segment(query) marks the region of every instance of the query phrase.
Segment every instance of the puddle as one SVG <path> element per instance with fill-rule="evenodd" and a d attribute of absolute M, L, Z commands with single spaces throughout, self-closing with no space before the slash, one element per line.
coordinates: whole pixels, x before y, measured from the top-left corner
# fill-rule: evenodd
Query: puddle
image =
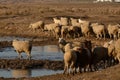
<path fill-rule="evenodd" d="M 18 37 L 12 36 L 13 37 L 9 36 L 3 36 L 5 37 L 0 37 L 0 41 L 12 41 L 13 39 L 24 40 L 32 40 L 29 38 Z"/>
<path fill-rule="evenodd" d="M 9 78 L 14 78 L 27 77 L 33 77 L 42 76 L 56 74 L 64 72 L 62 70 L 58 70 L 54 71 L 55 70 L 42 69 L 38 69 L 24 70 L 18 69 L 14 70 L 10 70 L 0 69 L 0 77 Z"/>
<path fill-rule="evenodd" d="M 27 77 L 32 77 L 41 76 L 50 75 L 58 73 L 62 73 L 64 71 L 60 70 L 56 70 L 55 71 L 53 70 L 43 69 L 39 69 L 23 70 L 19 70 L 21 69 L 16 70 L 12 70 L 0 69 L 0 77 L 11 78 Z M 44 46 L 33 46 L 31 56 L 32 54 L 32 59 L 36 59 L 36 60 L 40 59 L 45 60 L 63 60 L 63 54 L 59 48 L 57 47 L 59 46 L 53 45 L 46 45 Z M 18 54 L 15 52 L 13 47 L 8 47 L 6 48 L 2 48 L 2 51 L 0 53 L 0 58 L 5 59 L 14 59 L 18 57 Z M 23 58 L 26 59 L 27 57 L 25 53 L 22 53 Z"/>
<path fill-rule="evenodd" d="M 46 45 L 44 46 L 33 46 L 31 54 L 32 58 L 32 59 L 36 59 L 36 60 L 40 59 L 45 60 L 63 60 L 63 54 L 59 48 L 57 47 L 59 46 L 53 45 Z M 8 47 L 6 48 L 2 48 L 2 52 L 0 52 L 0 58 L 5 59 L 14 59 L 18 57 L 18 54 L 15 52 L 13 47 Z M 25 53 L 21 53 L 23 57 L 23 59 L 26 59 L 27 57 Z"/>

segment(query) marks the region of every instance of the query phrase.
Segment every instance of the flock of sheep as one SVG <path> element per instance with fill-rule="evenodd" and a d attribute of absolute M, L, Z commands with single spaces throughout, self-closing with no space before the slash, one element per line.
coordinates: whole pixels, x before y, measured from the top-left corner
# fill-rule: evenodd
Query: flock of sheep
<path fill-rule="evenodd" d="M 94 71 L 98 70 L 98 66 L 97 66 L 99 62 L 103 61 L 104 65 L 104 68 L 106 68 L 106 66 L 110 66 L 119 62 L 120 62 L 120 39 L 118 39 L 116 38 L 119 38 L 120 30 L 120 26 L 119 24 L 113 25 L 108 25 L 106 28 L 104 24 L 96 23 L 92 23 L 89 21 L 78 19 L 71 18 L 69 19 L 65 17 L 61 17 L 60 19 L 56 18 L 53 18 L 54 23 L 48 24 L 45 25 L 43 21 L 41 21 L 34 23 L 30 24 L 29 28 L 33 29 L 34 30 L 40 29 L 41 31 L 45 31 L 47 30 L 51 34 L 56 36 L 56 38 L 59 38 L 59 46 L 62 51 L 63 51 L 64 55 L 64 64 L 65 62 L 64 69 L 64 73 L 70 73 L 71 71 L 74 75 L 77 71 L 77 68 L 79 68 L 79 72 L 83 72 L 82 71 L 83 68 L 85 72 L 87 68 L 89 72 L 90 71 Z M 108 33 L 110 38 L 113 38 L 118 40 L 111 40 L 110 42 L 106 42 L 103 46 L 96 46 L 92 47 L 92 42 L 89 40 L 85 40 L 81 42 L 67 42 L 65 39 L 69 37 L 72 38 L 80 37 L 81 35 L 87 37 L 89 37 L 91 33 L 92 30 L 98 39 L 102 38 L 106 38 L 106 34 Z M 25 41 L 13 40 L 12 44 L 14 48 L 19 55 L 19 58 L 21 58 L 21 52 L 25 52 L 27 55 L 29 60 L 30 58 L 31 60 L 31 53 L 32 45 L 31 41 Z M 69 71 L 70 69 L 70 72 Z"/>
<path fill-rule="evenodd" d="M 59 46 L 63 52 L 64 54 L 64 75 L 65 73 L 69 74 L 70 73 L 75 74 L 77 72 L 82 72 L 84 68 L 84 71 L 95 71 L 99 69 L 98 66 L 99 68 L 98 63 L 100 66 L 100 62 L 103 62 L 102 66 L 103 65 L 104 65 L 103 67 L 105 68 L 112 65 L 119 63 L 120 63 L 120 39 L 116 40 L 117 41 L 113 40 L 112 40 L 108 42 L 104 43 L 104 45 L 102 46 L 96 46 L 92 47 L 92 43 L 91 40 L 84 40 L 80 42 L 68 42 L 64 39 L 63 38 L 59 38 Z M 79 71 L 77 70 L 78 68 L 79 70 Z"/>
<path fill-rule="evenodd" d="M 58 18 L 57 17 L 53 18 L 53 23 L 47 24 L 46 25 L 44 21 L 40 21 L 33 23 L 32 22 L 29 26 L 29 28 L 35 30 L 40 29 L 42 31 L 46 31 L 51 32 L 49 33 L 53 35 L 57 38 L 61 37 L 64 38 L 74 38 L 82 36 L 88 37 L 92 34 L 96 34 L 95 35 L 97 39 L 103 38 L 106 38 L 107 37 L 106 34 L 110 34 L 109 35 L 110 38 L 114 38 L 115 39 L 120 37 L 120 25 L 118 24 L 110 24 L 106 26 L 103 24 L 95 22 L 97 23 L 95 23 L 89 22 L 91 21 L 84 20 L 73 18 L 62 17 Z"/>
<path fill-rule="evenodd" d="M 79 72 L 82 72 L 82 69 L 83 67 L 85 72 L 87 68 L 89 72 L 90 71 L 94 71 L 98 70 L 98 68 L 97 64 L 102 61 L 104 62 L 104 68 L 106 68 L 106 63 L 108 67 L 109 66 L 110 66 L 119 62 L 120 64 L 120 39 L 119 39 L 115 41 L 116 40 L 111 40 L 110 42 L 106 42 L 103 46 L 96 46 L 92 47 L 92 43 L 91 40 L 84 40 L 80 42 L 68 42 L 64 39 L 63 38 L 59 38 L 59 46 L 62 51 L 64 54 L 64 64 L 65 62 L 64 67 L 64 73 L 69 73 L 69 69 L 74 75 L 77 71 L 77 68 L 79 68 Z M 31 59 L 31 55 L 32 45 L 31 41 L 27 41 L 13 40 L 12 45 L 18 54 L 19 54 L 19 58 L 21 58 L 21 52 L 25 52 L 27 55 L 29 60 Z"/>

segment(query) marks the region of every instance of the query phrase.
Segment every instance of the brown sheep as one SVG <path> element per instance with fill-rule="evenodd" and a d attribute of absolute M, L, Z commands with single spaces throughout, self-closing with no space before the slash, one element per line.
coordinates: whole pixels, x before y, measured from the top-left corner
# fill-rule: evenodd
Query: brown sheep
<path fill-rule="evenodd" d="M 86 41 L 82 42 L 81 47 L 76 51 L 77 57 L 76 67 L 79 67 L 80 71 L 81 72 L 82 72 L 81 70 L 83 67 L 85 72 L 87 67 L 91 70 L 89 71 L 92 71 L 91 64 L 92 55 L 91 51 L 92 45 L 91 46 L 91 41 L 85 40 Z"/>
<path fill-rule="evenodd" d="M 105 69 L 106 67 L 106 65 L 105 65 L 106 61 L 110 60 L 109 59 L 108 50 L 109 49 L 102 46 L 96 46 L 93 50 L 92 65 L 93 63 L 94 67 L 95 71 L 97 68 L 96 66 L 98 62 L 99 63 L 102 59 L 103 61 L 105 66 L 104 67 Z"/>

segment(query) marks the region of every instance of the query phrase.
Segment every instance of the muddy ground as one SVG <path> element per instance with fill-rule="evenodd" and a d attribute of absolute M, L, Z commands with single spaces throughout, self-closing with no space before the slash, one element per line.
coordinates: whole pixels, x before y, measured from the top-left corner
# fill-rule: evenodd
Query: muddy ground
<path fill-rule="evenodd" d="M 15 0 L 6 0 L 0 2 L 0 35 L 1 37 L 6 36 L 13 36 L 20 37 L 31 38 L 35 41 L 32 42 L 34 46 L 50 44 L 57 44 L 58 39 L 54 39 L 56 38 L 53 36 L 48 36 L 50 35 L 46 32 L 42 32 L 38 30 L 36 32 L 31 30 L 28 28 L 29 24 L 37 21 L 41 20 L 45 21 L 45 24 L 49 23 L 53 23 L 52 18 L 57 16 L 58 17 L 64 16 L 69 17 L 81 18 L 93 22 L 99 22 L 105 24 L 107 28 L 108 23 L 109 24 L 115 24 L 120 23 L 120 4 L 118 3 L 106 3 L 102 4 L 100 3 L 96 4 L 90 3 L 70 3 L 64 2 L 66 3 L 60 2 L 62 3 L 47 2 L 47 0 L 37 0 L 33 1 L 27 0 L 26 1 L 22 0 L 18 1 L 20 0 L 15 1 Z M 119 77 L 120 71 L 120 65 L 118 64 L 119 65 L 112 66 L 102 70 L 94 72 L 88 72 L 79 74 L 79 73 L 73 76 L 74 75 L 69 75 L 57 74 L 48 76 L 29 78 L 22 78 L 18 79 L 8 78 L 9 79 L 4 78 L 0 78 L 0 80 L 120 80 L 120 75 Z M 63 70 L 63 61 L 58 61 L 38 60 L 30 60 L 32 61 L 27 60 L 23 60 L 15 59 L 11 60 L 7 59 L 0 59 L 0 68 L 5 69 L 13 69 L 13 68 L 17 69 L 36 68 L 44 68 L 56 70 L 61 69 Z M 103 45 L 103 43 L 110 40 L 109 38 L 97 40 L 96 39 L 94 36 L 89 37 L 91 38 L 84 38 L 82 37 L 74 39 L 66 39 L 69 41 L 79 41 L 83 39 L 89 39 L 92 41 L 93 45 Z M 11 42 L 5 41 L 1 42 L 0 43 L 0 48 L 5 47 L 11 47 Z M 71 0 L 69 1 L 74 1 L 72 0 Z"/>

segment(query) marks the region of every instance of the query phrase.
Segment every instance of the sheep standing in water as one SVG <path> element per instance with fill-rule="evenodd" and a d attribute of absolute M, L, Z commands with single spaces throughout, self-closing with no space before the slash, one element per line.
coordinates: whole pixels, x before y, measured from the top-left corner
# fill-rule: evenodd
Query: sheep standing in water
<path fill-rule="evenodd" d="M 31 45 L 30 41 L 25 41 L 13 40 L 12 45 L 18 54 L 20 59 L 21 59 L 21 53 L 24 52 L 27 54 L 28 59 L 31 59 L 31 55 L 32 43 Z"/>

